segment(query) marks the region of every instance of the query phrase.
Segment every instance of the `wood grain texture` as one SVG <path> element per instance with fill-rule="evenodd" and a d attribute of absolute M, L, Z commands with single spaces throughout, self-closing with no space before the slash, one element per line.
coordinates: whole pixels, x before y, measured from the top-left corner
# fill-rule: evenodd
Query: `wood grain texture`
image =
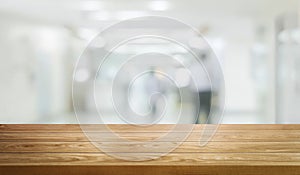
<path fill-rule="evenodd" d="M 199 146 L 199 140 L 205 126 L 201 125 L 195 125 L 193 131 L 181 145 L 171 152 L 157 159 L 148 161 L 125 161 L 103 153 L 90 142 L 82 131 L 79 125 L 0 125 L 0 175 L 13 174 L 116 174 L 204 174 L 223 174 L 227 175 L 238 174 L 258 174 L 265 175 L 300 174 L 300 125 L 220 125 L 212 140 L 205 146 Z M 89 135 L 95 138 L 103 148 L 118 147 L 110 153 L 118 153 L 119 156 L 146 157 L 159 153 L 163 154 L 162 149 L 172 147 L 177 144 L 178 138 L 187 134 L 184 129 L 177 130 L 166 139 L 157 141 L 156 139 L 169 133 L 175 125 L 157 125 L 146 127 L 138 127 L 130 125 L 108 125 L 109 129 L 116 133 L 116 137 L 111 137 L 105 125 L 87 125 L 84 127 L 90 129 Z M 147 148 L 152 151 L 146 151 L 142 148 Z M 145 141 L 153 141 L 146 145 Z M 205 133 L 210 134 L 209 128 Z M 115 139 L 120 136 L 123 140 Z M 96 128 L 97 132 L 92 132 Z"/>
<path fill-rule="evenodd" d="M 82 132 L 80 125 L 72 124 L 14 124 L 0 124 L 0 132 L 32 132 L 36 131 L 41 132 Z M 154 132 L 164 132 L 168 131 L 175 126 L 170 124 L 154 125 L 143 127 L 139 127 L 132 125 L 112 124 L 106 125 L 88 124 L 83 126 L 91 129 L 92 130 L 96 128 L 104 131 L 108 128 L 114 131 L 123 132 L 137 131 L 141 132 L 145 132 L 149 131 Z M 248 124 L 241 124 L 243 125 L 235 124 L 223 124 L 218 126 L 219 131 L 226 132 L 231 130 L 235 131 L 238 130 L 300 130 L 300 125 L 296 124 L 281 125 L 275 124 L 260 125 Z M 200 131 L 206 126 L 204 125 L 193 125 L 195 131 Z M 208 128 L 211 126 L 215 127 L 217 125 L 206 125 Z"/>
<path fill-rule="evenodd" d="M 212 142 L 274 142 L 278 141 L 283 142 L 300 142 L 300 131 L 278 130 L 269 130 L 271 131 L 264 130 L 254 131 L 250 130 L 248 131 L 225 132 L 217 131 L 213 137 Z M 89 141 L 85 134 L 81 132 L 67 132 L 65 133 L 61 132 L 55 133 L 57 132 L 22 132 L 24 133 L 16 132 L 0 132 L 0 142 L 5 141 L 29 141 L 33 142 L 37 141 L 50 142 L 85 142 Z M 124 141 L 147 141 L 157 139 L 169 133 L 149 132 L 123 132 L 118 134 L 114 137 L 111 136 L 111 133 L 103 133 L 96 132 L 88 134 L 93 138 L 94 141 L 107 142 L 115 142 L 120 141 L 120 137 Z M 179 133 L 174 133 L 165 138 L 163 141 L 175 141 L 179 138 L 188 134 L 183 132 L 177 132 Z M 201 132 L 193 132 L 187 137 L 186 141 L 198 142 L 202 134 Z"/>
<path fill-rule="evenodd" d="M 300 143 L 280 142 L 209 142 L 206 146 L 200 147 L 198 142 L 183 142 L 179 147 L 172 151 L 174 153 L 300 153 Z M 44 153 L 46 149 L 48 153 L 91 153 L 100 151 L 90 142 L 0 142 L 0 153 L 34 153 L 39 152 Z M 161 148 L 172 147 L 177 144 L 173 142 L 158 142 L 147 144 L 142 144 L 138 145 L 134 143 L 130 142 L 104 142 L 100 144 L 104 147 L 108 147 L 112 145 L 118 147 L 120 152 L 145 152 L 140 148 L 149 147 L 155 152 L 161 152 Z"/>
<path fill-rule="evenodd" d="M 216 165 L 194 166 L 153 166 L 149 165 L 145 166 L 132 166 L 134 165 L 126 166 L 86 166 L 59 166 L 39 166 L 35 167 L 31 166 L 0 166 L 0 172 L 3 172 L 4 175 L 19 174 L 44 175 L 65 175 L 69 174 L 76 175 L 91 175 L 95 174 L 100 175 L 130 175 L 134 174 L 143 175 L 154 175 L 158 174 L 167 175 L 257 175 L 286 175 L 284 174 L 293 175 L 299 175 L 299 168 L 296 166 L 247 166 L 236 165 L 228 166 Z"/>

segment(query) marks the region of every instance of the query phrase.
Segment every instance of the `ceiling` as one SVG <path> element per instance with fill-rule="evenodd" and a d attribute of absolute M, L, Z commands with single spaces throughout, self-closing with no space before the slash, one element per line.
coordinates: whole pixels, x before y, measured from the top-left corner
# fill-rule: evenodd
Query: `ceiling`
<path fill-rule="evenodd" d="M 0 14 L 13 17 L 23 18 L 48 23 L 55 23 L 72 26 L 91 26 L 108 25 L 106 24 L 129 18 L 148 15 L 159 15 L 171 17 L 185 21 L 192 25 L 198 25 L 214 19 L 220 21 L 224 18 L 238 18 L 236 17 L 253 18 L 258 19 L 273 16 L 280 13 L 287 12 L 299 9 L 298 0 L 212 0 L 168 0 L 110 0 L 102 1 L 92 0 L 81 1 L 79 0 L 38 0 L 1 0 L 0 7 Z"/>

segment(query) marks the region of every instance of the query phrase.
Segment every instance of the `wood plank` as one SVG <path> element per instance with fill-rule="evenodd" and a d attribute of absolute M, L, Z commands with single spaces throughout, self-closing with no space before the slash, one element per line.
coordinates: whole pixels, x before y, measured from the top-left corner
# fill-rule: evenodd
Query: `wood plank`
<path fill-rule="evenodd" d="M 212 140 L 204 147 L 198 146 L 204 125 L 196 125 L 189 137 L 179 147 L 168 154 L 163 152 L 163 148 L 173 148 L 177 139 L 186 135 L 185 126 L 173 133 L 165 139 L 146 144 L 142 142 L 147 141 L 167 134 L 174 125 L 155 125 L 147 127 L 138 127 L 130 125 L 108 125 L 118 136 L 124 138 L 125 142 L 113 137 L 101 125 L 88 125 L 86 129 L 98 129 L 97 132 L 90 132 L 92 137 L 96 137 L 108 152 L 102 153 L 86 138 L 79 125 L 0 125 L 0 174 L 81 174 L 153 174 L 203 174 L 207 175 L 214 174 L 230 175 L 235 174 L 255 174 L 266 175 L 299 174 L 300 170 L 300 125 L 220 125 Z M 144 161 L 136 161 L 148 158 L 154 158 L 163 154 L 164 156 L 154 160 Z M 132 161 L 117 159 L 113 155 L 130 158 Z M 213 133 L 214 125 L 206 131 L 207 136 Z M 137 145 L 134 141 L 143 141 Z M 127 143 L 126 138 L 132 141 Z M 112 146 L 118 149 L 111 150 Z"/>
<path fill-rule="evenodd" d="M 74 124 L 0 124 L 0 132 L 35 132 L 33 131 L 42 132 L 82 132 L 80 125 Z M 133 125 L 110 124 L 106 126 L 102 125 L 89 124 L 91 125 L 83 125 L 84 127 L 93 131 L 97 129 L 99 131 L 107 131 L 107 127 L 112 130 L 116 132 L 148 132 L 146 131 L 155 132 L 168 132 L 175 126 L 170 124 L 156 125 L 142 127 L 138 127 Z M 260 125 L 246 124 L 241 125 L 233 124 L 223 124 L 218 126 L 218 130 L 224 132 L 232 132 L 230 131 L 236 132 L 236 130 L 300 130 L 300 125 L 294 124 L 281 124 L 283 125 L 273 124 Z M 194 132 L 201 132 L 205 125 L 194 125 Z M 215 127 L 217 126 L 212 126 Z"/>
<path fill-rule="evenodd" d="M 219 165 L 230 165 L 267 166 L 275 165 L 286 166 L 300 166 L 300 153 L 217 153 L 203 153 L 199 154 L 191 153 L 170 153 L 158 159 L 147 161 L 137 161 L 150 157 L 154 157 L 158 155 L 157 153 L 118 153 L 118 157 L 130 157 L 136 161 L 126 161 L 109 156 L 103 153 L 0 153 L 0 166 L 10 166 L 8 165 L 17 166 L 21 165 L 24 166 L 57 165 L 82 166 L 80 165 L 99 166 L 107 165 L 116 166 L 123 166 L 142 165 L 147 166 L 151 165 L 164 166 L 173 166 L 180 165 L 187 166 Z"/>
<path fill-rule="evenodd" d="M 205 147 L 200 147 L 198 142 L 184 142 L 176 149 L 171 152 L 176 153 L 232 153 L 300 153 L 300 143 L 278 142 L 209 142 Z M 33 153 L 37 152 L 48 153 L 54 152 L 55 153 L 87 153 L 100 152 L 92 143 L 88 142 L 0 142 L 0 153 L 22 153 L 29 152 Z M 171 142 L 158 142 L 149 144 L 140 144 L 129 142 L 104 142 L 99 144 L 107 150 L 112 146 L 118 148 L 118 152 L 145 152 L 143 148 L 150 148 L 152 152 L 160 152 L 165 148 L 172 148 L 178 144 Z"/>
<path fill-rule="evenodd" d="M 299 175 L 299 168 L 296 166 L 260 166 L 238 165 L 214 165 L 196 166 L 190 165 L 182 166 L 150 166 L 152 165 L 144 166 L 112 166 L 84 166 L 44 166 L 38 165 L 40 166 L 0 166 L 1 175 L 23 174 L 38 175 L 65 175 L 69 174 L 76 175 L 81 175 L 85 174 L 90 175 L 97 175 L 101 174 L 110 175 L 130 175 L 134 174 L 141 175 L 181 175 L 185 174 L 192 175 L 257 175 Z"/>
<path fill-rule="evenodd" d="M 282 130 L 267 132 L 263 132 L 248 130 L 250 131 L 243 131 L 231 133 L 232 132 L 216 132 L 211 141 L 226 142 L 300 142 L 300 131 L 296 130 L 292 132 L 288 130 Z M 89 141 L 86 137 L 84 133 L 79 132 L 65 133 L 59 133 L 51 132 L 47 133 L 43 132 L 40 133 L 36 132 L 26 132 L 22 133 L 18 132 L 2 132 L 0 135 L 0 141 L 15 141 L 50 142 L 78 142 Z M 128 140 L 143 141 L 148 141 L 156 139 L 160 137 L 164 137 L 164 140 L 156 140 L 159 141 L 180 141 L 180 137 L 181 138 L 187 135 L 187 133 L 177 132 L 179 133 L 171 133 L 168 137 L 164 136 L 169 133 L 147 132 L 125 132 L 119 133 L 114 137 L 112 137 L 111 133 L 96 133 L 88 133 L 95 141 L 110 142 L 124 141 Z M 193 132 L 187 137 L 186 141 L 190 141 L 197 142 L 201 136 L 202 132 Z M 118 139 L 122 138 L 123 140 Z"/>

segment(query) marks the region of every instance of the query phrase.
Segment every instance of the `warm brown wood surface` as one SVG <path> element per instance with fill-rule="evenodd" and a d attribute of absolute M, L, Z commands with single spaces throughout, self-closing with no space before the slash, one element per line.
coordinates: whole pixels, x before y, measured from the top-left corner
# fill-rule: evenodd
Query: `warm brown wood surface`
<path fill-rule="evenodd" d="M 124 174 L 205 174 L 218 174 L 222 175 L 249 174 L 273 175 L 292 174 L 300 174 L 300 125 L 220 125 L 217 131 L 211 141 L 203 147 L 199 146 L 199 139 L 203 130 L 204 125 L 197 125 L 184 143 L 168 154 L 158 159 L 147 161 L 127 161 L 114 158 L 100 151 L 85 137 L 79 125 L 0 125 L 0 175 L 11 174 Z M 174 147 L 177 136 L 184 135 L 184 130 L 177 130 L 175 135 L 161 142 L 155 142 L 149 145 L 133 144 L 134 141 L 149 141 L 169 132 L 173 127 L 173 125 L 156 125 L 148 127 L 137 127 L 130 125 L 108 125 L 120 137 L 128 140 L 127 142 L 118 140 L 114 138 L 110 138 L 105 129 L 101 129 L 102 125 L 87 125 L 86 128 L 90 129 L 90 134 L 104 139 L 106 141 L 99 140 L 104 148 L 113 144 L 118 148 L 118 154 L 125 155 L 138 155 L 142 157 L 160 152 L 162 148 Z M 147 147 L 151 147 L 151 152 L 146 152 L 140 148 Z M 98 129 L 97 132 L 93 132 L 94 127 Z"/>

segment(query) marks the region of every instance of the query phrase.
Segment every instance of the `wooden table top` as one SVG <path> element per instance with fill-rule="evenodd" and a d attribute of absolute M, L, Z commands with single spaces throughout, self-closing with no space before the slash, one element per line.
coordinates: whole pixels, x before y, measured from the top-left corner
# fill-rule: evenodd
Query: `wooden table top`
<path fill-rule="evenodd" d="M 158 159 L 146 161 L 129 161 L 117 159 L 102 152 L 93 145 L 86 137 L 79 125 L 67 125 L 63 124 L 55 125 L 40 125 L 29 124 L 25 125 L 0 125 L 0 174 L 88 174 L 167 174 L 220 174 L 224 175 L 245 174 L 282 175 L 283 174 L 300 174 L 300 125 L 220 125 L 217 131 L 208 144 L 203 147 L 199 146 L 199 138 L 203 129 L 203 125 L 195 125 L 194 130 L 182 144 L 174 150 Z M 122 137 L 130 140 L 138 140 L 142 141 L 154 139 L 169 131 L 174 125 L 156 125 L 149 127 L 136 127 L 129 125 L 108 125 L 111 129 Z M 171 137 L 167 140 L 163 142 L 156 142 L 151 145 L 153 152 L 142 152 L 140 148 L 146 145 L 130 145 L 131 141 L 125 144 L 126 147 L 130 146 L 130 151 L 124 147 L 124 143 L 120 143 L 112 138 L 108 137 L 105 130 L 95 133 L 106 140 L 101 144 L 115 144 L 123 155 L 138 154 L 143 155 L 156 153 L 163 147 L 175 144 Z M 90 125 L 91 129 L 100 125 Z M 179 135 L 182 131 L 177 131 Z"/>

